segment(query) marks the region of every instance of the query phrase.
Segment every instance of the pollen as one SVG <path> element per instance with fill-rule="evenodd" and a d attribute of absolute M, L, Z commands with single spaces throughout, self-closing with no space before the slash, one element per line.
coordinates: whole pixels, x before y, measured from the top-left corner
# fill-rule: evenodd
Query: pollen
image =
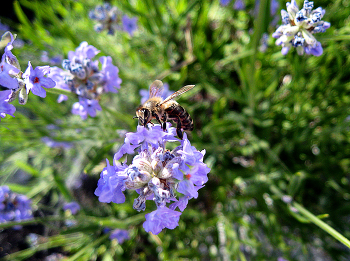
<path fill-rule="evenodd" d="M 39 83 L 39 81 L 40 81 L 38 77 L 35 77 L 33 82 L 35 83 Z"/>
<path fill-rule="evenodd" d="M 191 174 L 186 174 L 186 178 L 189 180 L 191 178 Z"/>

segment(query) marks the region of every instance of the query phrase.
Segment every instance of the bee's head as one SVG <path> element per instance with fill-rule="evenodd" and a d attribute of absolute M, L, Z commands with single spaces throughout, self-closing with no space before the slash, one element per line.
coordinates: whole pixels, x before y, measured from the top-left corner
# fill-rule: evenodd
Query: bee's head
<path fill-rule="evenodd" d="M 151 118 L 151 113 L 149 109 L 143 108 L 140 106 L 136 111 L 136 117 L 137 119 L 138 117 L 139 125 L 146 127 L 147 123 L 150 122 Z"/>

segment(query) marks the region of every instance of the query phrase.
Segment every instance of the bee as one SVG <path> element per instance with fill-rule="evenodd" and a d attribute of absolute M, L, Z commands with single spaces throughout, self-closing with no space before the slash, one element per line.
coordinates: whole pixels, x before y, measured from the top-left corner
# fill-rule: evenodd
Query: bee
<path fill-rule="evenodd" d="M 182 106 L 177 103 L 174 99 L 175 98 L 192 89 L 196 85 L 187 85 L 183 87 L 163 100 L 161 96 L 163 89 L 163 83 L 159 80 L 155 80 L 151 85 L 149 91 L 149 98 L 144 104 L 139 106 L 136 111 L 136 117 L 133 118 L 138 118 L 139 125 L 145 126 L 150 123 L 152 119 L 156 119 L 161 126 L 164 131 L 166 130 L 166 124 L 167 120 L 173 120 L 177 125 L 176 129 L 177 135 L 180 139 L 183 139 L 183 135 L 182 130 L 186 130 L 193 131 L 193 121 L 190 115 L 185 110 Z"/>

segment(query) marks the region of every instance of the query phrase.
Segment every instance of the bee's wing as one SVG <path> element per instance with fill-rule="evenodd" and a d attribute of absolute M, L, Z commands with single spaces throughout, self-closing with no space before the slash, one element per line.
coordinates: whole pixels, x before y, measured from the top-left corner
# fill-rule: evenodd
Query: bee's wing
<path fill-rule="evenodd" d="M 163 85 L 162 81 L 158 80 L 156 80 L 150 85 L 149 92 L 149 98 L 156 97 L 160 97 L 163 91 Z"/>
<path fill-rule="evenodd" d="M 179 90 L 167 97 L 160 105 L 161 105 L 175 98 L 192 89 L 195 85 L 187 85 L 183 87 Z"/>

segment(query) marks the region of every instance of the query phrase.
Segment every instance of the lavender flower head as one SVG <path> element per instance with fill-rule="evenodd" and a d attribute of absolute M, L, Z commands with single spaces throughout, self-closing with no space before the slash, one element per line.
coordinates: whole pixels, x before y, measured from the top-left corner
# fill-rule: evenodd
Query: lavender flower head
<path fill-rule="evenodd" d="M 127 32 L 131 36 L 133 36 L 134 33 L 137 29 L 137 19 L 136 17 L 130 18 L 126 15 L 125 14 L 122 18 L 123 30 Z"/>
<path fill-rule="evenodd" d="M 282 9 L 281 11 L 282 21 L 283 25 L 279 26 L 272 36 L 277 39 L 276 41 L 276 45 L 281 45 L 282 49 L 281 51 L 283 55 L 287 54 L 291 47 L 295 47 L 299 55 L 303 55 L 304 53 L 316 56 L 320 56 L 323 52 L 322 46 L 312 34 L 323 32 L 330 27 L 330 23 L 321 20 L 325 14 L 325 10 L 319 7 L 313 10 L 313 2 L 306 0 L 304 2 L 303 7 L 300 11 L 295 0 L 290 0 L 292 1 L 287 3 L 287 11 Z"/>
<path fill-rule="evenodd" d="M 126 240 L 130 238 L 129 233 L 129 231 L 128 230 L 116 229 L 112 231 L 109 238 L 111 239 L 109 240 L 113 240 L 113 239 L 117 240 L 119 244 L 121 244 Z"/>
<path fill-rule="evenodd" d="M 114 156 L 114 166 L 110 165 L 107 159 L 107 167 L 102 171 L 95 194 L 99 197 L 99 202 L 104 202 L 125 203 L 125 196 L 122 192 L 126 190 L 135 190 L 139 195 L 134 201 L 133 208 L 138 211 L 144 211 L 146 208 L 146 201 L 151 200 L 155 202 L 158 209 L 146 215 L 146 221 L 143 226 L 145 230 L 154 234 L 158 234 L 164 228 L 174 229 L 178 224 L 181 213 L 187 206 L 188 200 L 198 197 L 198 191 L 208 180 L 207 175 L 210 170 L 203 161 L 205 150 L 199 151 L 191 145 L 185 133 L 180 145 L 170 152 L 166 147 L 167 142 L 180 142 L 176 137 L 176 128 L 171 127 L 168 122 L 167 131 L 163 131 L 160 125 L 148 125 L 148 129 L 142 126 L 137 126 L 137 133 L 127 133 L 124 143 L 119 150 Z M 117 163 L 126 154 L 134 154 L 136 149 L 137 154 L 133 159 L 130 165 Z M 177 199 L 177 193 L 182 194 L 181 198 Z M 178 207 L 180 211 L 174 210 Z"/>
<path fill-rule="evenodd" d="M 98 22 L 94 27 L 95 31 L 101 32 L 106 30 L 110 35 L 114 35 L 117 30 L 121 31 L 123 30 L 129 33 L 130 37 L 137 29 L 137 18 L 130 18 L 126 15 L 122 15 L 122 12 L 118 10 L 115 6 L 112 6 L 108 3 L 104 3 L 106 4 L 95 6 L 97 7 L 89 12 L 89 18 Z"/>
<path fill-rule="evenodd" d="M 121 80 L 118 75 L 119 69 L 113 65 L 111 57 L 104 56 L 99 58 L 99 60 L 92 60 L 100 51 L 86 42 L 82 42 L 78 48 L 74 52 L 70 51 L 68 55 L 68 59 L 63 60 L 62 65 L 64 69 L 53 67 L 50 76 L 56 83 L 58 88 L 75 93 L 79 98 L 79 102 L 77 102 L 73 105 L 72 112 L 74 114 L 80 115 L 82 119 L 86 119 L 88 115 L 95 118 L 97 110 L 102 110 L 98 102 L 101 94 L 108 92 L 115 92 L 120 88 Z M 63 94 L 58 97 L 58 103 L 68 99 L 69 98 Z"/>
<path fill-rule="evenodd" d="M 72 215 L 74 215 L 78 213 L 80 209 L 80 205 L 77 202 L 73 201 L 65 204 L 64 203 L 63 210 L 66 211 L 70 211 Z"/>
<path fill-rule="evenodd" d="M 8 186 L 0 186 L 0 223 L 12 221 L 17 221 L 31 219 L 33 216 L 31 206 L 31 201 L 27 197 L 23 195 L 17 194 L 11 191 Z"/>

